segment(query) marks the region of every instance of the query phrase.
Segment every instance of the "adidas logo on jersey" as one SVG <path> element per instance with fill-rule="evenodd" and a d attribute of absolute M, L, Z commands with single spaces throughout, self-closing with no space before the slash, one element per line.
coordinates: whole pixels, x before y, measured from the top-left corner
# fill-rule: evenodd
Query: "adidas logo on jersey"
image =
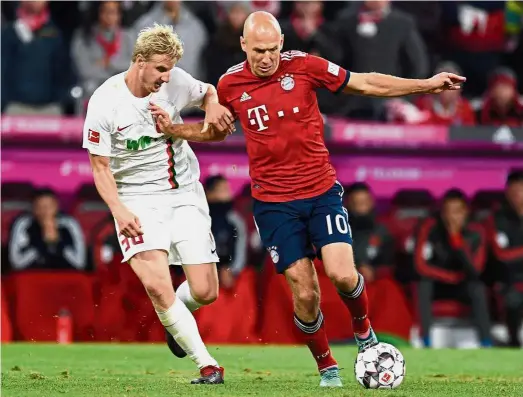
<path fill-rule="evenodd" d="M 251 96 L 249 95 L 245 92 L 244 91 L 240 98 L 240 102 L 243 102 L 251 99 Z"/>

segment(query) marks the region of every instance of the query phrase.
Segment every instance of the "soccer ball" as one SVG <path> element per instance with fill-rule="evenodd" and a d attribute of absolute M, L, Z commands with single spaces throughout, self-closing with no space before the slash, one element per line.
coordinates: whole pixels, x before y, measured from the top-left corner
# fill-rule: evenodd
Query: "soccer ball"
<path fill-rule="evenodd" d="M 404 358 L 397 348 L 387 343 L 379 343 L 359 353 L 355 362 L 355 375 L 358 382 L 366 389 L 393 389 L 398 387 L 402 382 L 404 378 L 406 369 Z"/>

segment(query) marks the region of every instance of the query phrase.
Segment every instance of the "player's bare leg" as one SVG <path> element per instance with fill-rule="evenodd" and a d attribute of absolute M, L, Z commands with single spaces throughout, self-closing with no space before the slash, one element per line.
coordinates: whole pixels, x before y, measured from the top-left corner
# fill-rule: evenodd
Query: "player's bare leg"
<path fill-rule="evenodd" d="M 328 341 L 324 325 L 323 315 L 320 310 L 320 292 L 318 278 L 313 264 L 309 258 L 303 258 L 292 264 L 284 273 L 292 292 L 294 309 L 294 321 L 301 338 L 307 345 L 317 363 L 321 378 L 320 386 L 342 386 L 338 371 L 338 365 L 331 352 Z"/>
<path fill-rule="evenodd" d="M 362 275 L 358 273 L 354 264 L 352 245 L 345 243 L 333 243 L 322 247 L 322 257 L 326 273 L 338 290 L 340 296 L 352 315 L 352 324 L 358 346 L 360 351 L 365 349 L 378 343 L 376 336 L 371 327 L 368 315 L 368 300 L 366 291 L 364 287 L 364 280 Z"/>
<path fill-rule="evenodd" d="M 189 310 L 193 312 L 202 306 L 213 303 L 218 297 L 219 291 L 219 286 L 217 269 L 215 263 L 205 263 L 207 264 L 189 265 L 183 265 L 183 269 L 187 279 L 179 286 L 176 292 L 177 296 L 184 302 Z"/>
<path fill-rule="evenodd" d="M 208 352 L 200 336 L 195 319 L 182 300 L 177 298 L 172 283 L 169 268 L 167 253 L 162 250 L 152 250 L 138 253 L 131 258 L 129 262 L 133 270 L 144 286 L 158 315 L 161 322 L 176 342 L 196 364 L 200 370 L 207 367 L 219 368 L 217 362 Z M 223 378 L 220 382 L 212 383 L 223 383 Z"/>

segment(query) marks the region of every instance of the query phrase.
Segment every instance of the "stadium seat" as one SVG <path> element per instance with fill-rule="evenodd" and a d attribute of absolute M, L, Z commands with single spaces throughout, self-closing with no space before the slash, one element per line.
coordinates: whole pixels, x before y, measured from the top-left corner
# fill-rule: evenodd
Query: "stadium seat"
<path fill-rule="evenodd" d="M 419 220 L 429 215 L 435 204 L 435 200 L 432 194 L 426 190 L 410 190 L 406 189 L 398 191 L 392 199 L 392 207 L 386 219 L 386 223 L 394 237 L 399 250 L 403 249 L 407 240 L 412 234 Z"/>
<path fill-rule="evenodd" d="M 64 309 L 70 312 L 73 324 L 73 336 L 75 341 L 91 341 L 94 323 L 94 307 L 92 281 L 92 276 L 81 272 L 35 271 L 21 271 L 11 275 L 9 281 L 13 286 L 16 296 L 14 314 L 14 320 L 20 340 L 33 341 L 56 341 L 57 335 L 57 314 Z"/>
<path fill-rule="evenodd" d="M 109 214 L 109 209 L 100 197 L 94 185 L 88 184 L 83 184 L 78 190 L 75 196 L 74 203 L 71 210 L 71 214 L 79 223 L 84 233 L 85 238 L 88 245 L 92 244 L 93 234 L 92 232 L 100 222 L 102 222 Z"/>
<path fill-rule="evenodd" d="M 1 223 L 2 245 L 6 245 L 9 234 L 9 229 L 15 217 L 21 213 L 31 210 L 31 202 L 34 191 L 34 188 L 32 184 L 23 182 L 18 183 L 16 182 L 12 182 L 8 183 L 3 183 L 1 187 L 2 192 L 1 203 Z"/>
<path fill-rule="evenodd" d="M 120 336 L 120 341 L 131 342 L 165 342 L 165 332 L 163 327 L 142 284 L 129 265 L 125 263 L 120 268 L 120 275 L 122 280 L 123 290 L 123 299 L 124 321 Z M 173 266 L 170 267 L 173 284 L 176 287 L 180 282 L 179 278 L 174 273 Z"/>
<path fill-rule="evenodd" d="M 300 342 L 294 330 L 295 327 L 293 319 L 294 312 L 293 308 L 291 291 L 287 284 L 285 277 L 276 273 L 274 266 L 270 258 L 267 258 L 261 277 L 264 277 L 264 286 L 262 294 L 263 305 L 260 311 L 263 320 L 260 331 L 260 338 L 262 343 L 275 344 L 299 344 Z"/>
<path fill-rule="evenodd" d="M 496 207 L 498 205 L 504 200 L 505 196 L 504 192 L 499 190 L 479 190 L 473 197 L 471 201 L 471 208 L 473 213 L 473 217 L 475 221 L 482 221 L 486 219 Z"/>
<path fill-rule="evenodd" d="M 122 259 L 122 255 L 115 237 L 115 227 L 112 218 L 108 217 L 106 222 L 101 225 L 93 234 L 92 255 L 94 267 L 93 277 L 94 297 L 96 306 L 95 317 L 96 341 L 104 341 L 119 340 L 125 320 L 125 311 L 123 305 L 124 294 L 125 292 L 121 276 L 122 266 L 129 267 L 127 263 L 121 263 Z"/>
<path fill-rule="evenodd" d="M 5 292 L 2 284 L 1 295 L 1 308 L 0 306 L 1 314 L 1 326 L 0 330 L 1 336 L 1 342 L 4 343 L 12 341 L 13 337 L 13 332 L 11 319 L 10 310 Z"/>
<path fill-rule="evenodd" d="M 440 300 L 435 300 L 432 305 L 432 314 L 435 319 L 440 318 L 456 318 L 454 319 L 468 318 L 470 314 L 470 306 L 455 300 L 447 299 L 442 299 Z M 417 283 L 412 283 L 412 291 L 413 301 L 416 302 L 418 301 Z M 416 307 L 414 311 L 414 321 L 417 322 L 419 321 L 419 317 L 418 308 Z"/>
<path fill-rule="evenodd" d="M 369 302 L 369 317 L 376 333 L 392 336 L 403 339 L 408 340 L 412 323 L 412 319 L 406 299 L 400 287 L 393 279 L 384 278 L 365 285 Z M 326 330 L 330 341 L 344 341 L 353 339 L 352 321 L 350 313 L 340 298 L 336 289 L 326 274 L 323 265 L 319 260 L 315 263 L 321 291 L 321 306 L 325 319 Z"/>
<path fill-rule="evenodd" d="M 258 342 L 258 337 L 256 333 L 255 327 L 257 323 L 257 313 L 258 311 L 255 284 L 256 286 L 256 273 L 254 269 L 250 268 L 245 268 L 239 275 L 236 281 L 236 285 L 230 290 L 220 289 L 220 294 L 217 301 L 208 306 L 202 308 L 195 312 L 201 336 L 206 343 L 221 344 L 226 343 L 241 344 Z"/>
<path fill-rule="evenodd" d="M 274 344 L 299 344 L 293 321 L 293 308 L 291 292 L 284 277 L 276 274 L 272 263 L 268 262 L 265 270 L 268 275 L 269 281 L 267 285 L 268 290 L 263 299 L 264 304 L 262 308 L 264 321 L 260 336 L 263 343 Z M 369 299 L 369 316 L 377 333 L 391 335 L 408 341 L 412 320 L 404 293 L 395 281 L 384 278 L 366 286 Z M 316 261 L 315 264 L 321 290 L 321 306 L 325 319 L 326 330 L 330 341 L 339 342 L 353 339 L 352 322 L 350 314 L 338 294 L 336 289 L 326 274 L 322 262 Z"/>

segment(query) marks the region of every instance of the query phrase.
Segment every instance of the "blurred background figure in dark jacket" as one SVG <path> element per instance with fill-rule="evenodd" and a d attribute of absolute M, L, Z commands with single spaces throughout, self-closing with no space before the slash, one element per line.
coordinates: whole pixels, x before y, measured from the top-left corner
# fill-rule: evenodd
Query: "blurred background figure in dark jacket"
<path fill-rule="evenodd" d="M 6 114 L 43 114 L 58 115 L 62 113 L 62 104 L 65 100 L 67 93 L 67 84 L 70 83 L 71 72 L 68 66 L 68 50 L 64 43 L 62 34 L 53 22 L 49 10 L 47 1 L 22 1 L 16 10 L 16 20 L 2 29 L 1 41 L 2 85 L 2 112 Z"/>
<path fill-rule="evenodd" d="M 206 63 L 207 77 L 209 83 L 216 85 L 221 75 L 229 68 L 245 60 L 245 54 L 242 50 L 240 44 L 240 37 L 243 33 L 243 25 L 247 16 L 253 11 L 249 1 L 224 1 L 219 3 L 224 15 L 218 26 L 217 32 L 213 35 L 206 50 L 206 56 L 204 62 Z"/>
<path fill-rule="evenodd" d="M 81 228 L 76 220 L 70 216 L 60 213 L 58 199 L 55 192 L 46 188 L 35 192 L 32 204 L 32 213 L 21 215 L 13 221 L 9 237 L 8 250 L 9 262 L 12 271 L 20 271 L 26 269 L 37 270 L 35 269 L 86 270 L 86 246 Z"/>
<path fill-rule="evenodd" d="M 495 263 L 495 280 L 499 285 L 503 299 L 502 304 L 509 334 L 509 345 L 513 347 L 521 347 L 522 342 L 518 337 L 519 328 L 523 320 L 523 170 L 515 170 L 508 175 L 506 186 L 506 199 L 499 208 L 493 213 L 490 225 L 490 241 Z"/>
<path fill-rule="evenodd" d="M 484 229 L 480 226 L 469 222 L 469 207 L 467 199 L 464 193 L 458 189 L 450 189 L 443 197 L 440 214 L 426 219 L 421 226 L 417 238 L 415 252 L 415 266 L 420 278 L 418 285 L 418 303 L 423 343 L 427 347 L 432 346 L 430 331 L 432 324 L 432 305 L 435 300 L 454 300 L 468 305 L 472 310 L 472 319 L 476 326 L 482 346 L 491 346 L 490 321 L 486 288 L 480 278 L 486 264 L 486 237 Z"/>
<path fill-rule="evenodd" d="M 392 237 L 386 226 L 376 220 L 375 203 L 371 190 L 368 185 L 362 182 L 357 182 L 348 187 L 346 193 L 347 198 L 346 200 L 353 240 L 353 247 L 355 263 L 359 272 L 364 276 L 365 280 L 369 283 L 383 275 L 392 273 L 391 272 L 394 261 L 394 242 Z"/>
<path fill-rule="evenodd" d="M 239 274 L 246 264 L 247 250 L 247 227 L 243 219 L 233 208 L 233 197 L 229 183 L 225 177 L 221 175 L 214 175 L 206 179 L 204 184 L 212 220 L 212 230 L 216 243 L 217 254 L 220 260 L 218 267 L 221 287 L 230 288 L 234 285 L 234 277 Z"/>
<path fill-rule="evenodd" d="M 371 71 L 409 78 L 424 78 L 428 76 L 429 68 L 427 49 L 412 17 L 404 12 L 394 9 L 388 0 L 366 1 L 362 3 L 351 3 L 347 10 L 343 11 L 333 26 L 342 56 L 341 66 L 353 72 L 362 72 Z M 341 115 L 363 119 L 383 119 L 383 99 L 370 98 L 364 99 L 355 96 L 344 98 L 345 104 L 336 112 Z"/>

